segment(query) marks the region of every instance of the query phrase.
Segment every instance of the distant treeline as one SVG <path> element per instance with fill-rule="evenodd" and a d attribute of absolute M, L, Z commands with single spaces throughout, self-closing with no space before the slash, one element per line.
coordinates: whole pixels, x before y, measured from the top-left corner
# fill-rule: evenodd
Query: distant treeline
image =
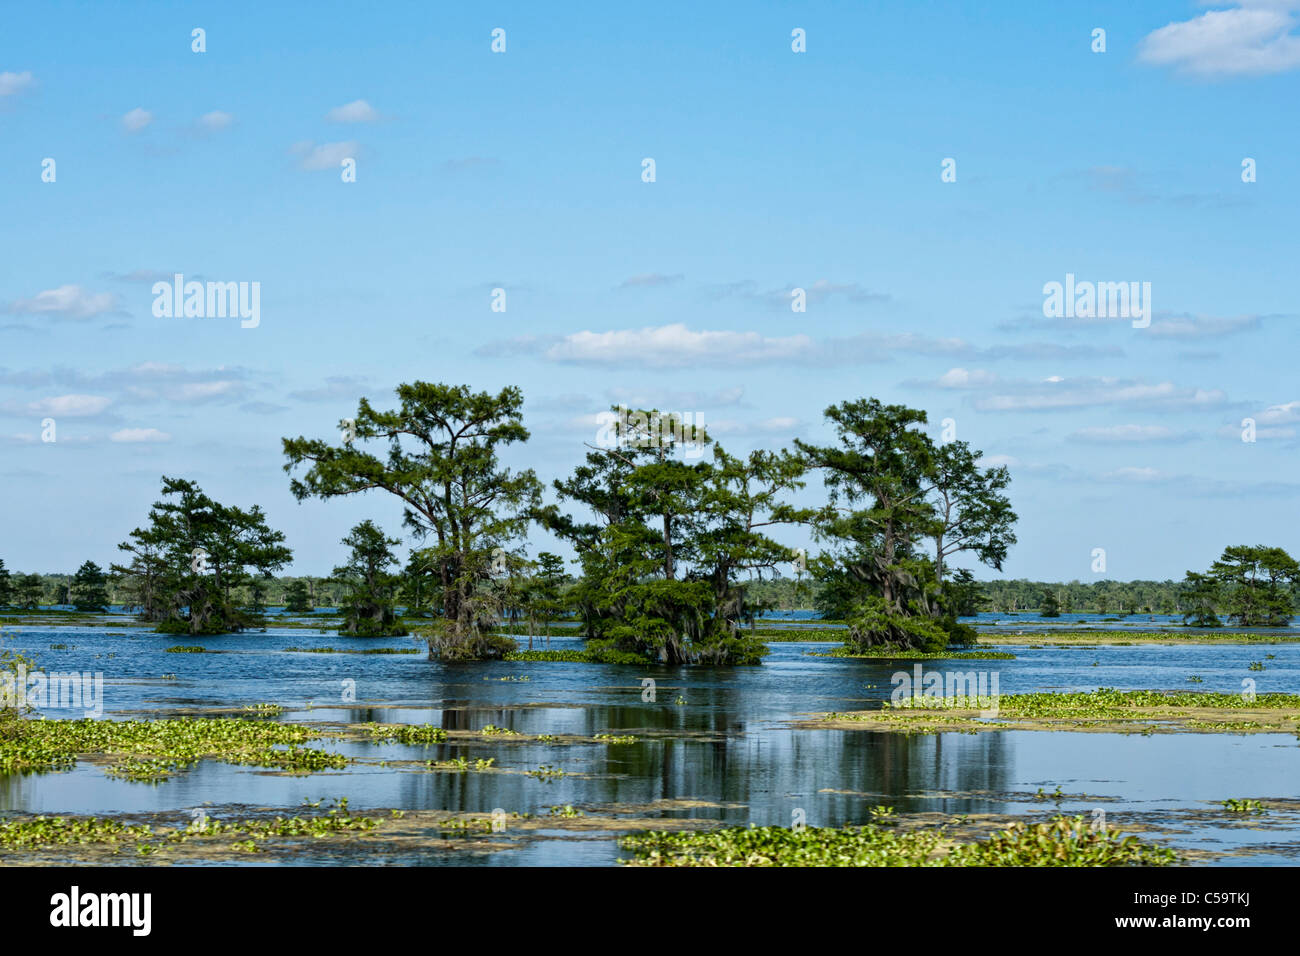
<path fill-rule="evenodd" d="M 58 573 L 25 573 L 14 571 L 10 574 L 8 599 L 0 600 L 0 606 L 16 607 L 33 603 L 38 606 L 71 605 L 72 574 Z M 323 578 L 304 576 L 300 577 L 279 577 L 261 581 L 262 601 L 269 606 L 283 607 L 287 602 L 289 588 L 297 582 L 306 587 L 312 607 L 329 608 L 337 607 L 347 590 L 346 582 Z M 133 594 L 130 586 L 131 582 L 122 576 L 109 574 L 105 587 L 111 606 L 131 606 Z M 249 587 L 235 589 L 242 603 L 253 604 L 253 595 Z"/>
<path fill-rule="evenodd" d="M 1037 611 L 1050 606 L 1049 594 L 1054 596 L 1061 613 L 1138 614 L 1183 614 L 1189 608 L 1184 582 L 1143 580 L 1125 582 L 1113 580 L 1056 582 L 1016 579 L 979 582 L 979 610 L 997 613 Z M 808 578 L 781 577 L 747 582 L 744 588 L 754 602 L 772 606 L 775 611 L 819 610 L 823 585 Z M 347 594 L 347 584 L 338 580 L 309 576 L 283 576 L 261 581 L 263 603 L 274 608 L 289 604 L 289 589 L 298 583 L 305 588 L 310 608 L 337 608 Z M 31 593 L 39 593 L 38 605 L 70 605 L 69 592 L 74 577 L 70 574 L 12 574 L 12 589 L 16 591 L 19 581 L 27 581 Z M 118 606 L 131 604 L 129 582 L 110 574 L 107 585 L 110 603 Z M 242 601 L 252 603 L 252 593 L 239 595 Z M 566 589 L 576 580 L 571 578 L 564 584 Z"/>

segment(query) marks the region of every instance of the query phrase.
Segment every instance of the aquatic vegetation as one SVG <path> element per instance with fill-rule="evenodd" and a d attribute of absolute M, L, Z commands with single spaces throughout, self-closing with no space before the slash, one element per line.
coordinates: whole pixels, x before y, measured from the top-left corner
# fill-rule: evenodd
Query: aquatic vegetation
<path fill-rule="evenodd" d="M 543 764 L 537 770 L 527 771 L 527 775 L 540 779 L 548 780 L 566 776 L 567 772 L 560 768 L 552 766 L 548 764 Z"/>
<path fill-rule="evenodd" d="M 974 866 L 1168 866 L 1178 862 L 1178 855 L 1171 849 L 1142 841 L 1115 828 L 1092 826 L 1080 816 L 1071 818 L 1059 816 L 1045 822 L 1029 824 L 1015 823 L 986 840 L 956 847 L 945 860 L 945 865 Z"/>
<path fill-rule="evenodd" d="M 382 818 L 355 816 L 348 813 L 346 799 L 341 799 L 324 815 L 249 819 L 227 823 L 207 816 L 179 828 L 155 827 L 148 824 L 129 823 L 113 819 L 39 816 L 29 819 L 0 822 L 0 849 L 32 849 L 62 845 L 99 844 L 113 845 L 135 843 L 137 853 L 144 855 L 153 853 L 169 844 L 243 836 L 246 840 L 230 842 L 231 849 L 254 852 L 258 840 L 311 837 L 317 839 L 344 832 L 370 830 L 382 823 Z"/>
<path fill-rule="evenodd" d="M 501 659 L 506 661 L 519 662 L 555 662 L 645 665 L 650 663 L 644 655 L 608 648 L 599 648 L 592 650 L 521 650 L 506 652 Z"/>
<path fill-rule="evenodd" d="M 364 729 L 372 738 L 388 741 L 394 741 L 409 745 L 425 745 L 446 742 L 448 734 L 445 729 L 431 725 L 400 725 L 380 724 L 372 722 L 362 725 Z"/>
<path fill-rule="evenodd" d="M 105 775 L 137 782 L 162 782 L 178 773 L 189 769 L 194 765 L 194 761 L 186 761 L 151 758 L 131 758 L 124 759 L 104 769 Z"/>
<path fill-rule="evenodd" d="M 78 755 L 102 755 L 116 758 L 114 775 L 129 780 L 158 780 L 187 768 L 206 758 L 230 763 L 296 769 L 320 769 L 345 765 L 347 759 L 337 755 L 312 756 L 321 751 L 293 752 L 270 749 L 279 745 L 297 749 L 297 745 L 321 737 L 323 732 L 300 725 L 245 718 L 177 718 L 151 721 L 79 720 L 18 720 L 0 738 L 0 770 L 7 772 L 35 772 L 65 769 L 74 765 Z"/>
<path fill-rule="evenodd" d="M 562 817 L 567 818 L 580 817 L 584 815 L 583 811 L 577 809 L 570 805 L 566 805 L 562 807 L 558 806 L 551 806 L 549 809 L 549 815 L 555 817 Z"/>
<path fill-rule="evenodd" d="M 1258 695 L 1250 701 L 1237 694 L 1185 691 L 1134 690 L 1122 691 L 1109 688 L 1100 688 L 1091 692 L 1056 693 L 1050 692 L 1027 694 L 1002 695 L 999 704 L 1002 716 L 1044 717 L 1131 717 L 1138 708 L 1166 709 L 1171 708 L 1266 709 L 1300 710 L 1300 695 L 1276 693 Z"/>
<path fill-rule="evenodd" d="M 764 627 L 760 626 L 753 631 L 754 636 L 763 641 L 776 643 L 789 642 L 843 642 L 850 632 L 845 627 L 833 628 L 823 627 L 789 628 Z"/>
<path fill-rule="evenodd" d="M 1254 661 L 1249 664 L 1248 670 L 1253 671 L 1262 671 L 1266 669 L 1262 661 Z"/>
<path fill-rule="evenodd" d="M 1221 805 L 1230 812 L 1246 814 L 1261 814 L 1267 811 L 1260 801 L 1252 799 L 1244 799 L 1230 798 L 1221 802 Z"/>
<path fill-rule="evenodd" d="M 274 703 L 263 702 L 255 704 L 242 706 L 241 710 L 245 712 L 257 714 L 263 716 L 278 716 L 284 713 L 284 708 L 280 705 Z"/>
<path fill-rule="evenodd" d="M 165 653 L 205 653 L 207 649 L 201 646 L 193 645 L 176 645 L 165 649 Z"/>
<path fill-rule="evenodd" d="M 328 769 L 343 769 L 350 763 L 349 759 L 343 755 L 305 747 L 291 746 L 284 749 L 268 748 L 263 750 L 223 756 L 222 761 L 227 763 L 293 771 L 316 771 Z"/>
<path fill-rule="evenodd" d="M 285 652 L 304 653 L 318 653 L 370 655 L 395 655 L 418 654 L 423 652 L 417 648 L 361 648 L 355 649 L 349 648 L 339 649 L 331 647 L 317 647 L 313 648 L 301 647 L 289 647 L 284 649 Z"/>
<path fill-rule="evenodd" d="M 629 744 L 637 742 L 637 736 L 631 735 L 596 734 L 592 739 L 610 744 Z"/>
<path fill-rule="evenodd" d="M 497 727 L 492 724 L 486 724 L 479 732 L 485 736 L 520 736 L 519 732 L 506 728 Z"/>
<path fill-rule="evenodd" d="M 1198 683 L 1203 683 L 1203 678 L 1198 675 L 1192 675 L 1187 678 L 1187 682 Z"/>
<path fill-rule="evenodd" d="M 1090 828 L 1081 817 L 1057 817 L 1041 824 L 1014 823 L 983 841 L 954 845 L 944 829 L 907 831 L 875 824 L 841 828 L 736 827 L 694 832 L 654 831 L 623 838 L 619 845 L 634 854 L 627 864 L 638 866 L 1149 866 L 1162 866 L 1177 862 L 1177 855 L 1171 850 L 1125 836 L 1113 828 Z"/>
<path fill-rule="evenodd" d="M 904 660 L 1000 660 L 1015 659 L 1014 653 L 994 651 L 949 651 L 929 652 L 917 650 L 878 648 L 873 649 L 842 647 L 823 652 L 813 651 L 806 652 L 807 656 L 861 659 Z"/>
<path fill-rule="evenodd" d="M 428 768 L 438 770 L 446 770 L 461 773 L 469 772 L 471 769 L 477 772 L 482 772 L 494 768 L 496 758 L 477 759 L 471 764 L 468 758 L 462 756 L 442 761 L 428 760 L 425 764 Z"/>
<path fill-rule="evenodd" d="M 1036 729 L 1091 729 L 1110 723 L 1131 724 L 1144 733 L 1154 733 L 1159 723 L 1200 731 L 1244 732 L 1253 730 L 1286 731 L 1300 726 L 1300 694 L 1269 693 L 1247 698 L 1243 695 L 1195 691 L 1118 690 L 1102 688 L 1089 692 L 1053 692 L 1007 695 L 988 700 L 998 708 L 992 720 L 978 719 L 973 711 L 986 708 L 984 699 L 931 697 L 908 697 L 897 702 L 885 701 L 880 710 L 824 714 L 820 722 L 855 722 L 892 729 L 934 732 L 941 730 L 994 730 L 1006 727 Z M 965 711 L 965 715 L 943 716 L 931 714 L 933 710 Z"/>

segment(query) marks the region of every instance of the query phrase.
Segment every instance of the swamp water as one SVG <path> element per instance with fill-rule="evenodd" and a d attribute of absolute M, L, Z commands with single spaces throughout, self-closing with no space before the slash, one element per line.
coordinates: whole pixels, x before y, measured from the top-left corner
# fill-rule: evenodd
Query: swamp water
<path fill-rule="evenodd" d="M 834 644 L 781 643 L 760 667 L 719 669 L 522 662 L 446 665 L 430 661 L 412 639 L 364 641 L 298 628 L 191 641 L 130 628 L 36 625 L 5 626 L 8 647 L 33 655 L 47 671 L 103 672 L 105 718 L 197 716 L 270 702 L 284 708 L 275 720 L 333 727 L 364 722 L 431 724 L 456 732 L 505 727 L 521 736 L 461 736 L 429 746 L 324 739 L 308 744 L 359 759 L 345 770 L 292 774 L 206 761 L 159 784 L 112 779 L 89 759 L 67 772 L 0 776 L 0 816 L 84 814 L 181 825 L 198 809 L 215 819 L 302 812 L 303 802 L 346 798 L 353 814 L 410 813 L 402 839 L 320 841 L 242 861 L 255 864 L 608 865 L 620 860 L 619 835 L 687 820 L 790 826 L 798 811 L 810 827 L 866 823 L 874 805 L 894 806 L 899 815 L 1041 816 L 1105 814 L 1106 821 L 1182 851 L 1191 863 L 1293 865 L 1300 860 L 1300 743 L 1294 734 L 1106 733 L 1023 731 L 921 735 L 795 727 L 808 714 L 866 709 L 889 697 L 892 674 L 913 664 L 809 656 Z M 1275 645 L 1004 647 L 1016 660 L 925 661 L 926 670 L 996 671 L 1003 694 L 1097 688 L 1200 690 L 1240 693 L 1243 679 L 1254 679 L 1259 692 L 1300 693 L 1300 644 Z M 507 818 L 501 833 L 449 840 L 423 811 L 494 812 Z M 1258 817 L 1226 813 L 1220 803 L 1232 797 L 1285 801 Z M 488 772 L 430 772 L 425 760 L 494 760 Z M 419 649 L 416 654 L 301 653 L 288 648 Z M 546 826 L 551 806 L 581 810 L 582 817 Z M 176 644 L 200 644 L 214 654 L 165 653 Z M 527 776 L 543 766 L 563 769 L 565 777 Z M 633 735 L 634 743 L 592 740 L 598 734 Z M 579 640 L 552 637 L 553 649 L 577 649 Z M 654 701 L 643 700 L 645 677 L 655 680 Z M 515 826 L 513 814 L 533 815 L 528 827 Z M 80 717 L 79 713 L 48 711 L 49 717 Z M 343 699 L 353 681 L 356 701 Z"/>

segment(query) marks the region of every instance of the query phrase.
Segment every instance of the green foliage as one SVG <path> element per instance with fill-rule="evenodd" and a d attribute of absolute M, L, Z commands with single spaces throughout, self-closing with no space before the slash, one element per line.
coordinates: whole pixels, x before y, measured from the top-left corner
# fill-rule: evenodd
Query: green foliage
<path fill-rule="evenodd" d="M 943 576 L 948 558 L 968 551 L 981 562 L 999 569 L 1016 537 L 1011 529 L 1016 519 L 1003 492 L 1010 480 L 1006 468 L 978 468 L 980 454 L 961 441 L 936 446 L 919 427 L 927 423 L 925 412 L 868 398 L 829 407 L 825 414 L 836 429 L 839 445 L 819 446 L 796 442 L 811 467 L 820 469 L 831 500 L 814 521 L 814 534 L 833 547 L 811 565 L 823 587 L 820 602 L 824 614 L 849 620 L 849 642 L 860 647 L 889 646 L 935 651 L 954 641 L 968 643 L 973 635 L 955 619 L 978 605 L 978 591 L 971 574 L 960 576 L 950 594 L 945 591 Z M 924 554 L 932 544 L 933 558 Z"/>
<path fill-rule="evenodd" d="M 309 590 L 307 584 L 300 580 L 294 580 L 287 586 L 284 598 L 284 607 L 287 612 L 302 613 L 312 610 Z"/>
<path fill-rule="evenodd" d="M 215 502 L 193 482 L 164 477 L 162 497 L 149 512 L 149 527 L 135 529 L 119 549 L 133 556 L 128 565 L 113 565 L 112 570 L 123 578 L 129 595 L 127 603 L 137 608 L 142 619 L 158 623 L 161 633 L 222 634 L 263 626 L 256 592 L 251 606 L 240 606 L 238 599 L 241 589 L 254 586 L 291 561 L 292 552 L 283 545 L 284 535 L 269 528 L 259 505 L 247 510 Z"/>
<path fill-rule="evenodd" d="M 488 633 L 501 610 L 486 586 L 491 577 L 496 555 L 524 536 L 529 518 L 539 505 L 541 487 L 532 470 L 514 472 L 499 465 L 498 449 L 530 437 L 521 420 L 523 396 L 512 386 L 495 395 L 472 392 L 468 387 L 417 382 L 397 386 L 398 409 L 379 412 L 363 397 L 353 422 L 355 435 L 338 445 L 303 437 L 283 440 L 286 473 L 306 464 L 304 477 L 291 479 L 291 491 L 297 499 L 342 497 L 378 489 L 398 497 L 405 503 L 404 522 L 417 538 L 431 537 L 435 544 L 423 550 L 438 586 L 437 608 L 443 616 L 439 626 L 428 631 L 430 652 L 451 661 L 502 654 L 503 644 Z M 362 449 L 370 442 L 386 443 L 382 456 Z"/>
<path fill-rule="evenodd" d="M 386 570 L 389 565 L 396 564 L 397 560 L 391 549 L 399 545 L 401 540 L 387 538 L 373 522 L 366 520 L 355 526 L 341 542 L 351 549 L 348 561 L 333 570 L 334 577 L 346 586 L 347 591 L 340 605 L 343 620 L 339 630 L 340 635 L 359 637 L 384 637 L 405 635 L 408 631 L 397 619 L 395 600 L 400 579 Z"/>
<path fill-rule="evenodd" d="M 98 565 L 87 560 L 74 575 L 69 594 L 70 600 L 76 611 L 106 611 L 110 603 L 106 586 L 108 577 Z"/>

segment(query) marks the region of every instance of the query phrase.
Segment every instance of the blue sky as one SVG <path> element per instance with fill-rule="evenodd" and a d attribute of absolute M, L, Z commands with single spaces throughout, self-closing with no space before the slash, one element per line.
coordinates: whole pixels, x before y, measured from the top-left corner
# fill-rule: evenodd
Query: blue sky
<path fill-rule="evenodd" d="M 281 436 L 334 434 L 361 394 L 384 407 L 396 383 L 418 379 L 523 389 L 532 441 L 509 457 L 549 480 L 570 472 L 596 434 L 595 415 L 617 401 L 696 413 L 732 452 L 823 438 L 826 405 L 868 395 L 921 408 L 1011 471 L 1020 540 L 1005 568 L 1006 576 L 1090 580 L 1093 548 L 1106 548 L 1108 578 L 1179 577 L 1237 542 L 1294 548 L 1299 388 L 1294 371 L 1300 0 L 1245 3 L 1071 3 L 564 4 L 407 5 L 51 4 L 8 10 L 0 47 L 0 512 L 0 558 L 17 570 L 70 571 L 87 558 L 106 564 L 157 495 L 160 475 L 192 477 L 218 500 L 262 506 L 296 551 L 295 573 L 324 574 L 343 557 L 339 539 L 362 517 L 399 531 L 400 509 L 382 497 L 296 504 L 282 470 Z M 245 330 L 235 318 L 154 318 L 152 282 L 179 272 L 189 279 L 261 283 L 260 325 Z M 1146 329 L 1125 320 L 1045 318 L 1043 286 L 1070 273 L 1085 281 L 1151 282 L 1154 317 Z M 356 182 L 342 182 L 340 158 L 356 159 Z M 807 290 L 807 312 L 790 311 L 793 288 Z M 807 52 L 791 52 L 792 29 L 806 30 Z M 506 289 L 506 312 L 491 311 L 491 289 Z M 206 53 L 191 51 L 194 27 L 206 30 Z M 1242 159 L 1255 160 L 1258 181 L 1242 182 Z M 1256 420 L 1256 442 L 1241 441 L 1243 418 Z M 506 30 L 506 52 L 489 49 L 496 27 Z M 956 182 L 940 180 L 944 159 L 956 160 Z M 43 419 L 56 420 L 56 441 L 41 441 Z M 1106 30 L 1106 52 L 1092 52 L 1094 28 Z M 43 159 L 55 159 L 55 182 L 42 182 Z M 645 157 L 655 159 L 655 182 L 641 181 Z"/>

